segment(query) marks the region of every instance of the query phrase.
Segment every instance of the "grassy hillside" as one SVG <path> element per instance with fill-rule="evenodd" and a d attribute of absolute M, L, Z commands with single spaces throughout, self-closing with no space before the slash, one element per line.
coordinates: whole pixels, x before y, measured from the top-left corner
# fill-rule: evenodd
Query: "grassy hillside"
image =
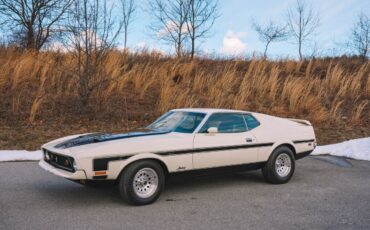
<path fill-rule="evenodd" d="M 229 108 L 256 111 L 286 117 L 308 119 L 315 125 L 319 143 L 333 142 L 355 137 L 370 136 L 370 124 L 369 120 L 370 108 L 370 62 L 362 63 L 355 59 L 346 58 L 313 60 L 300 62 L 289 60 L 274 61 L 258 60 L 212 60 L 200 59 L 192 61 L 165 57 L 158 54 L 130 54 L 119 52 L 110 52 L 98 75 L 92 76 L 90 84 L 93 89 L 87 105 L 83 107 L 78 92 L 79 80 L 76 69 L 76 60 L 71 54 L 51 52 L 36 53 L 19 51 L 11 48 L 0 48 L 0 149 L 38 148 L 41 143 L 59 136 L 83 132 L 106 131 L 120 131 L 135 128 L 146 124 L 168 109 L 182 107 L 210 107 Z"/>

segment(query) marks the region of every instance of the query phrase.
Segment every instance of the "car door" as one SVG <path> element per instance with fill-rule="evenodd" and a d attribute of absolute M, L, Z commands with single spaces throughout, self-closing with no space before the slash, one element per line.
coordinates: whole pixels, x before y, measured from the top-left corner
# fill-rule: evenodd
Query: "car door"
<path fill-rule="evenodd" d="M 245 164 L 255 162 L 257 161 L 258 153 L 256 148 L 250 148 L 250 145 L 256 144 L 256 140 L 252 133 L 247 131 L 246 124 L 242 114 L 234 113 L 216 113 L 211 115 L 200 130 L 195 135 L 193 144 L 194 148 L 193 155 L 193 163 L 194 169 L 208 168 L 215 167 L 227 166 Z M 208 133 L 209 128 L 217 128 L 217 133 Z"/>

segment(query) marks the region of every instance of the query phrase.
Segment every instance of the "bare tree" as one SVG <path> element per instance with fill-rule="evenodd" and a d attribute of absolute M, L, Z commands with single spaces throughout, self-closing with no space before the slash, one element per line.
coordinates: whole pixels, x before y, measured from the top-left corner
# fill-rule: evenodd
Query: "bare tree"
<path fill-rule="evenodd" d="M 187 0 L 188 11 L 187 24 L 187 28 L 191 42 L 191 58 L 193 58 L 195 53 L 196 43 L 195 45 L 196 40 L 204 38 L 208 36 L 211 29 L 214 23 L 218 16 L 218 0 Z"/>
<path fill-rule="evenodd" d="M 118 21 L 112 16 L 117 14 L 113 13 L 114 5 L 108 7 L 107 0 L 79 0 L 74 2 L 69 13 L 67 22 L 65 28 L 67 34 L 65 37 L 65 44 L 73 49 L 70 51 L 75 54 L 77 61 L 76 69 L 79 79 L 79 92 L 81 99 L 82 105 L 86 105 L 93 90 L 102 84 L 103 64 L 109 52 L 116 44 L 116 39 L 120 32 L 122 27 L 122 22 Z"/>
<path fill-rule="evenodd" d="M 297 0 L 296 6 L 288 11 L 287 25 L 291 34 L 297 43 L 298 45 L 298 50 L 299 56 L 302 61 L 303 58 L 302 47 L 306 41 L 310 39 L 310 38 L 314 33 L 318 26 L 320 22 L 318 13 L 314 12 L 312 6 L 307 6 L 304 0 Z"/>
<path fill-rule="evenodd" d="M 351 38 L 349 44 L 350 46 L 362 59 L 364 61 L 366 60 L 370 52 L 369 53 L 370 45 L 370 17 L 366 15 L 362 12 L 358 17 L 357 21 L 354 25 L 352 29 Z"/>
<path fill-rule="evenodd" d="M 174 46 L 177 57 L 183 56 L 185 39 L 188 38 L 187 23 L 187 18 L 189 9 L 187 5 L 187 0 L 153 0 L 149 2 L 151 12 L 155 20 L 154 21 L 150 28 L 156 35 L 159 39 L 164 41 Z"/>
<path fill-rule="evenodd" d="M 17 31 L 19 43 L 26 48 L 31 49 L 40 50 L 43 46 L 50 38 L 54 31 L 54 26 L 61 18 L 71 4 L 73 0 L 67 0 L 63 1 L 57 0 L 0 0 L 0 15 L 2 15 L 0 24 L 7 25 L 13 32 Z"/>
<path fill-rule="evenodd" d="M 257 22 L 252 23 L 255 30 L 258 34 L 261 41 L 265 43 L 265 47 L 263 55 L 265 59 L 266 58 L 269 45 L 273 42 L 283 41 L 287 39 L 289 34 L 287 30 L 286 26 L 281 26 L 271 21 L 265 26 L 261 25 L 256 23 Z"/>
<path fill-rule="evenodd" d="M 122 12 L 123 27 L 124 37 L 124 46 L 125 50 L 127 47 L 127 43 L 128 33 L 129 27 L 133 19 L 135 11 L 136 11 L 136 6 L 134 0 L 121 0 Z"/>

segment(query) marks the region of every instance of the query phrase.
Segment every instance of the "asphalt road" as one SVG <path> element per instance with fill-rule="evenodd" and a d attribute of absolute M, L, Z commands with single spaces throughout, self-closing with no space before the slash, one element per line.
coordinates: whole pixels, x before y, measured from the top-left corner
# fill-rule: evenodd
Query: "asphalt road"
<path fill-rule="evenodd" d="M 0 163 L 0 229 L 159 229 L 285 229 L 370 229 L 370 162 L 362 161 L 345 161 L 328 157 L 315 158 L 308 157 L 297 162 L 295 175 L 289 183 L 284 185 L 271 185 L 264 182 L 260 170 L 234 175 L 206 177 L 170 182 L 159 200 L 152 205 L 137 207 L 129 206 L 122 202 L 115 187 L 89 188 L 57 177 L 39 168 L 36 162 Z"/>

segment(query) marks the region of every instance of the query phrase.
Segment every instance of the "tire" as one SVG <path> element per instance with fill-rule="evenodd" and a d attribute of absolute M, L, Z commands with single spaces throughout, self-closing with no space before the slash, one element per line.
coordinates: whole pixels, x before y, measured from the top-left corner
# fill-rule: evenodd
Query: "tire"
<path fill-rule="evenodd" d="M 295 160 L 294 155 L 291 149 L 285 146 L 281 146 L 274 150 L 266 164 L 263 166 L 262 171 L 264 177 L 267 182 L 274 184 L 281 184 L 286 183 L 290 180 L 293 175 L 295 168 Z"/>
<path fill-rule="evenodd" d="M 165 179 L 165 175 L 163 169 L 159 164 L 154 161 L 149 160 L 145 160 L 136 162 L 128 166 L 122 173 L 119 179 L 118 184 L 119 188 L 119 192 L 122 198 L 128 203 L 134 205 L 144 205 L 152 203 L 158 199 L 164 187 Z"/>

